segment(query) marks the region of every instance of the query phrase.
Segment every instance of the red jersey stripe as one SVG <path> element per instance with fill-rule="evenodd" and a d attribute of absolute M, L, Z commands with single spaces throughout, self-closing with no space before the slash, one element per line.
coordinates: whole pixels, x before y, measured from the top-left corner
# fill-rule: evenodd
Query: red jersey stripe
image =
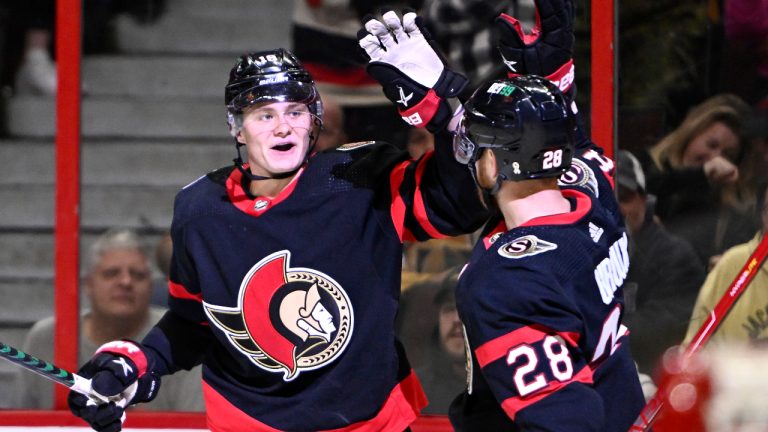
<path fill-rule="evenodd" d="M 555 332 L 537 325 L 523 327 L 487 342 L 475 349 L 475 355 L 481 368 L 500 358 L 505 357 L 511 348 L 524 344 L 530 344 L 542 340 L 546 335 L 554 333 L 560 336 L 569 344 L 573 346 L 577 345 L 580 335 L 575 332 Z"/>
<path fill-rule="evenodd" d="M 423 175 L 423 172 L 426 167 L 426 162 L 434 155 L 434 151 L 428 151 L 418 163 L 415 174 L 415 179 L 416 185 L 414 201 L 414 214 L 421 227 L 433 238 L 444 238 L 449 236 L 440 232 L 433 226 L 429 220 L 419 186 Z"/>
<path fill-rule="evenodd" d="M 202 302 L 202 293 L 193 294 L 188 291 L 183 285 L 170 281 L 168 282 L 169 290 L 169 294 L 175 298 L 191 300 Z"/>
<path fill-rule="evenodd" d="M 409 161 L 404 161 L 393 169 L 390 175 L 390 183 L 392 200 L 390 213 L 399 238 L 401 242 L 405 239 L 405 219 L 406 205 L 400 193 L 400 187 L 404 179 L 405 171 L 409 164 Z"/>
<path fill-rule="evenodd" d="M 428 403 L 416 374 L 412 372 L 393 389 L 376 416 L 371 419 L 355 423 L 345 427 L 317 432 L 361 432 L 402 431 L 415 421 L 420 411 Z M 267 425 L 248 415 L 230 402 L 205 382 L 203 382 L 203 390 L 205 401 L 208 427 L 213 432 L 238 432 L 246 430 L 254 432 L 283 432 Z"/>
<path fill-rule="evenodd" d="M 593 384 L 593 370 L 589 367 L 585 367 L 569 380 L 564 382 L 552 381 L 546 386 L 531 396 L 525 397 L 512 397 L 505 400 L 501 403 L 501 407 L 513 421 L 517 413 L 521 410 L 560 390 L 567 385 L 576 382 L 588 384 Z"/>

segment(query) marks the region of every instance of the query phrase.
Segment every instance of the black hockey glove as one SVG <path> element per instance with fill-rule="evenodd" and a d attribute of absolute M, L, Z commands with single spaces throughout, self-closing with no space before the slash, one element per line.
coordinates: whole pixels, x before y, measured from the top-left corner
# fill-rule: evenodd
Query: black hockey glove
<path fill-rule="evenodd" d="M 443 130 L 455 114 L 449 99 L 457 97 L 467 84 L 467 78 L 447 68 L 441 57 L 430 42 L 430 37 L 421 20 L 415 13 L 409 12 L 403 15 L 402 20 L 393 10 L 382 14 L 382 22 L 369 16 L 364 21 L 364 27 L 358 34 L 359 43 L 370 59 L 367 69 L 368 73 L 382 85 L 386 97 L 394 103 L 404 121 L 416 127 L 425 127 L 432 132 Z M 459 106 L 458 99 L 454 99 L 455 107 Z"/>
<path fill-rule="evenodd" d="M 68 394 L 68 405 L 73 414 L 84 419 L 94 430 L 102 432 L 116 432 L 121 430 L 126 406 L 138 403 L 151 401 L 156 395 L 160 385 L 160 378 L 148 371 L 148 362 L 140 344 L 130 341 L 114 341 L 101 346 L 92 358 L 79 369 L 78 375 L 91 380 L 91 390 L 110 402 L 106 403 L 94 400 L 73 390 Z"/>
<path fill-rule="evenodd" d="M 571 0 L 535 0 L 536 14 L 535 24 L 530 34 L 526 34 L 518 20 L 506 14 L 501 14 L 494 22 L 499 35 L 498 48 L 505 64 L 509 69 L 508 75 L 512 77 L 522 75 L 533 74 L 545 77 L 556 84 L 565 94 L 572 88 L 574 80 L 574 66 L 572 61 L 574 41 L 573 25 L 574 17 L 574 6 Z"/>

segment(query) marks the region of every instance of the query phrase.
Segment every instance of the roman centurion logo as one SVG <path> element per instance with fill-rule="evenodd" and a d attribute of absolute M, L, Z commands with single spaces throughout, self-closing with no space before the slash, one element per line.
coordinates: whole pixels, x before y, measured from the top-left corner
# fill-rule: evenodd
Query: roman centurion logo
<path fill-rule="evenodd" d="M 243 279 L 239 293 L 238 306 L 233 308 L 204 303 L 205 312 L 211 323 L 227 335 L 231 344 L 257 366 L 267 371 L 283 374 L 284 381 L 293 381 L 302 371 L 317 369 L 327 365 L 338 357 L 346 348 L 353 331 L 353 312 L 347 295 L 337 282 L 327 275 L 312 269 L 290 267 L 290 251 L 284 250 L 272 254 L 258 262 Z"/>

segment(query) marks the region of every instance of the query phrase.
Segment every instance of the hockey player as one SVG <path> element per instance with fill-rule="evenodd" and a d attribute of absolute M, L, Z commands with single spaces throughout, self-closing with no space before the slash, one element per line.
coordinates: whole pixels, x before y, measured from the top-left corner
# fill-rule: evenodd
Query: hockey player
<path fill-rule="evenodd" d="M 150 401 L 159 389 L 160 377 L 202 363 L 208 426 L 213 431 L 405 431 L 427 401 L 413 372 L 393 331 L 398 302 L 403 242 L 471 232 L 481 227 L 487 216 L 467 169 L 452 158 L 450 135 L 439 132 L 436 150 L 415 161 L 391 145 L 379 142 L 356 142 L 309 157 L 322 122 L 322 103 L 310 76 L 290 52 L 280 49 L 243 55 L 234 66 L 225 92 L 229 123 L 239 151 L 234 165 L 213 171 L 185 187 L 176 198 L 172 225 L 173 255 L 170 273 L 170 310 L 142 342 L 117 341 L 103 345 L 79 373 L 93 379 L 93 390 L 128 404 Z M 428 92 L 431 98 L 416 113 L 431 130 L 442 131 L 453 115 L 446 99 L 456 96 L 467 80 L 442 66 L 420 71 L 419 63 L 438 58 L 415 24 L 413 13 L 401 18 L 390 12 L 387 25 L 375 19 L 378 29 L 396 25 L 400 38 L 387 40 L 386 54 L 370 67 L 387 69 L 379 78 L 389 95 L 403 92 L 416 104 Z M 119 431 L 122 408 L 114 402 L 98 405 L 73 392 L 68 399 L 72 411 L 100 431 Z M 392 93 L 395 80 L 402 91 Z"/>
<path fill-rule="evenodd" d="M 451 420 L 458 431 L 524 431 L 528 430 L 627 431 L 644 404 L 636 368 L 629 352 L 626 328 L 620 325 L 623 303 L 621 286 L 628 270 L 627 237 L 619 213 L 601 203 L 600 198 L 612 200 L 613 163 L 588 141 L 575 142 L 574 126 L 566 99 L 552 83 L 540 77 L 531 76 L 492 81 L 481 85 L 465 105 L 465 117 L 457 135 L 457 146 L 465 152 L 471 173 L 500 210 L 476 246 L 457 286 L 457 304 L 471 348 L 471 382 L 467 391 L 453 402 Z"/>
<path fill-rule="evenodd" d="M 534 37 L 525 37 L 513 18 L 502 15 L 500 50 L 510 70 L 510 78 L 489 81 L 481 85 L 464 105 L 465 111 L 453 144 L 458 158 L 464 160 L 478 185 L 498 210 L 490 220 L 461 275 L 455 296 L 469 344 L 470 374 L 468 389 L 453 401 L 450 412 L 452 424 L 458 432 L 495 431 L 627 431 L 643 407 L 644 400 L 625 327 L 621 325 L 623 301 L 622 283 L 628 272 L 627 236 L 613 191 L 614 163 L 581 132 L 574 104 L 559 88 L 572 94 L 572 5 L 569 1 L 541 0 L 536 2 L 543 26 Z M 549 80 L 530 73 L 548 75 Z M 570 77 L 556 74 L 570 71 Z"/>

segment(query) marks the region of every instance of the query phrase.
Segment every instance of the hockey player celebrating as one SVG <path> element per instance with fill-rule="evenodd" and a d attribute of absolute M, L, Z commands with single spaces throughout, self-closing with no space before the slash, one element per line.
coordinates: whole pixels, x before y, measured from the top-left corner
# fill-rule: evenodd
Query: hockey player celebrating
<path fill-rule="evenodd" d="M 542 40 L 524 37 L 513 19 L 505 15 L 498 19 L 503 36 L 500 49 L 513 77 L 482 83 L 464 105 L 465 113 L 454 142 L 457 156 L 465 161 L 473 177 L 498 210 L 486 228 L 458 282 L 456 302 L 469 341 L 471 362 L 469 387 L 452 403 L 450 417 L 456 431 L 627 431 L 645 403 L 636 368 L 630 353 L 626 328 L 621 325 L 623 301 L 622 284 L 628 270 L 627 235 L 612 191 L 614 163 L 580 132 L 571 102 L 552 81 L 527 73 L 531 70 L 550 77 L 557 71 L 574 70 L 561 62 L 570 59 L 572 9 L 568 1 L 542 0 L 536 3 L 545 27 L 537 29 Z M 571 91 L 572 75 L 559 86 Z"/>
<path fill-rule="evenodd" d="M 389 12 L 387 25 L 374 19 L 380 27 L 397 26 L 399 39 L 386 40 L 386 62 L 371 66 L 386 69 L 382 83 L 391 92 L 394 80 L 407 98 L 421 104 L 413 114 L 438 135 L 436 150 L 415 161 L 393 146 L 378 142 L 353 143 L 309 157 L 322 124 L 322 103 L 311 77 L 291 53 L 282 49 L 253 53 L 241 57 L 232 69 L 226 91 L 228 121 L 239 151 L 234 165 L 207 174 L 178 192 L 172 221 L 173 257 L 171 266 L 169 311 L 142 342 L 117 341 L 103 345 L 79 373 L 92 379 L 94 391 L 118 401 L 99 405 L 74 392 L 68 397 L 71 410 L 100 432 L 121 430 L 122 401 L 131 404 L 150 401 L 158 391 L 160 377 L 202 363 L 208 426 L 213 431 L 403 431 L 413 422 L 427 401 L 395 335 L 403 242 L 471 232 L 481 227 L 487 215 L 467 170 L 452 157 L 450 136 L 443 131 L 453 114 L 448 101 L 462 89 L 467 80 L 430 60 L 439 59 L 415 24 L 414 13 L 401 18 Z"/>

